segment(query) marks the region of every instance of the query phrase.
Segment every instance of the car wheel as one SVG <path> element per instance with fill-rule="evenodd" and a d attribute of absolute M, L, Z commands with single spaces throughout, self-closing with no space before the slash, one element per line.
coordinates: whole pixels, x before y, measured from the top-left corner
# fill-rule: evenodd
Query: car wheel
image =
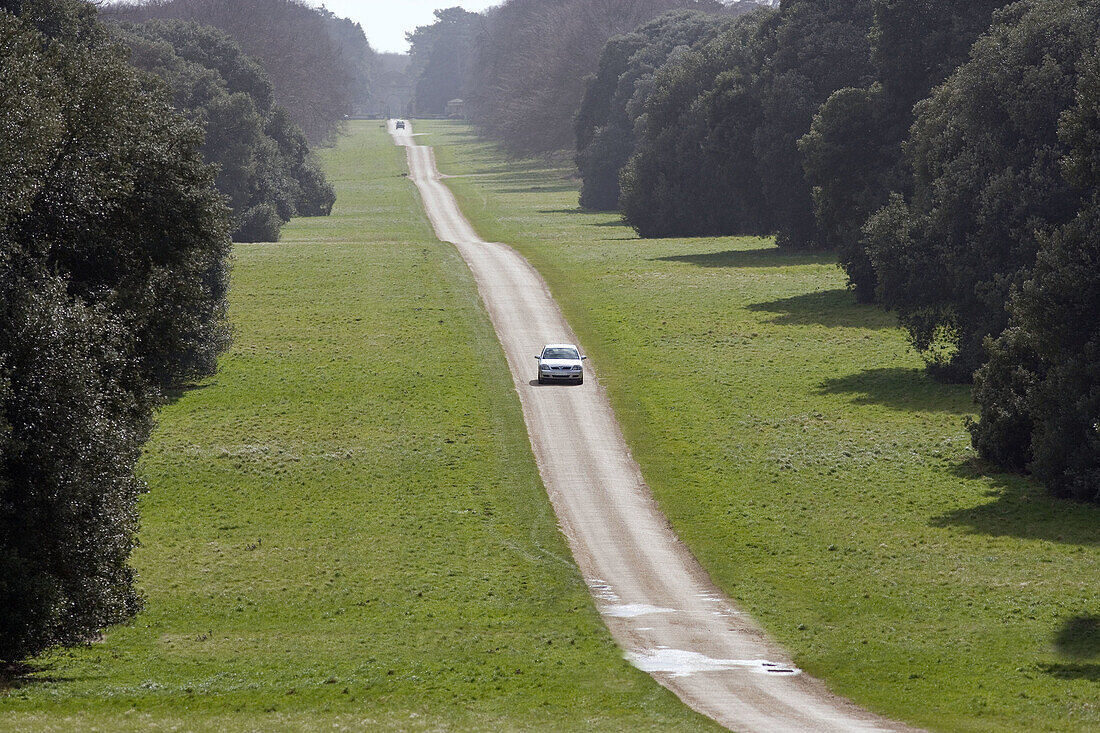
<path fill-rule="evenodd" d="M 538 376 L 537 380 L 539 385 L 541 385 L 545 384 L 545 383 L 544 379 L 540 376 Z"/>
<path fill-rule="evenodd" d="M 578 381 L 577 384 L 579 385 L 583 384 L 583 382 L 584 380 L 582 376 Z"/>

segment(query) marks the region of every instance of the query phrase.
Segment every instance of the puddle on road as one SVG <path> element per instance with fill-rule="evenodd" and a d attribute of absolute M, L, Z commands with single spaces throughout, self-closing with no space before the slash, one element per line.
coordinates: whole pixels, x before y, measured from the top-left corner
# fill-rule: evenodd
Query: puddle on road
<path fill-rule="evenodd" d="M 598 578 L 586 578 L 586 582 L 589 587 L 591 594 L 598 599 L 611 602 L 618 602 L 620 598 L 608 583 Z"/>
<path fill-rule="evenodd" d="M 621 604 L 617 605 L 609 605 L 601 606 L 600 610 L 602 614 L 609 616 L 621 618 L 631 618 L 650 614 L 663 613 L 674 613 L 675 609 L 661 607 L 645 604 Z"/>
<path fill-rule="evenodd" d="M 660 648 L 641 652 L 630 652 L 625 655 L 627 660 L 643 671 L 650 673 L 662 672 L 670 674 L 674 677 L 688 676 L 699 673 L 745 669 L 756 673 L 780 676 L 792 676 L 800 674 L 801 670 L 794 666 L 763 660 L 715 659 L 697 652 L 666 648 Z"/>

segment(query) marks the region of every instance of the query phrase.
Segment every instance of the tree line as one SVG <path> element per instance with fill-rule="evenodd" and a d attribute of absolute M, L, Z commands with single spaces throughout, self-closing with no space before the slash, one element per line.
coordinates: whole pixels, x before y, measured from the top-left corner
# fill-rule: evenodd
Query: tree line
<path fill-rule="evenodd" d="M 969 427 L 978 453 L 1008 469 L 1030 471 L 1059 496 L 1100 502 L 1100 262 L 1095 257 L 1098 147 L 1096 57 L 1100 49 L 1100 4 L 1094 0 L 1026 0 L 1017 3 L 877 0 L 842 2 L 794 0 L 730 21 L 715 17 L 668 16 L 608 43 L 577 115 L 577 160 L 583 180 L 582 205 L 617 209 L 642 236 L 775 234 L 779 247 L 835 250 L 858 299 L 894 310 L 936 379 L 974 383 L 981 418 Z"/>
<path fill-rule="evenodd" d="M 90 4 L 76 0 L 1 0 L 0 9 L 0 114 L 5 132 L 0 141 L 0 473 L 0 663 L 10 663 L 54 645 L 90 640 L 103 626 L 129 618 L 140 607 L 128 559 L 136 540 L 136 500 L 143 487 L 133 471 L 152 426 L 154 410 L 173 389 L 211 373 L 230 340 L 225 311 L 228 286 L 229 212 L 213 184 L 215 172 L 202 158 L 203 129 L 174 109 L 161 83 L 129 66 L 126 50 L 113 40 Z"/>
<path fill-rule="evenodd" d="M 573 117 L 583 97 L 586 77 L 596 69 L 601 50 L 609 38 L 630 31 L 664 12 L 677 9 L 692 9 L 733 16 L 757 5 L 749 0 L 725 4 L 717 0 L 509 0 L 478 14 L 455 8 L 436 12 L 436 22 L 409 33 L 413 72 L 417 77 L 414 107 L 420 113 L 442 113 L 446 102 L 456 97 L 465 100 L 470 119 L 514 155 L 547 154 L 571 148 L 573 140 Z"/>
<path fill-rule="evenodd" d="M 277 241 L 282 225 L 295 216 L 329 215 L 336 196 L 300 128 L 292 122 L 286 109 L 276 103 L 273 88 L 260 64 L 245 54 L 231 37 L 214 27 L 186 21 L 149 21 L 109 26 L 113 36 L 130 48 L 130 64 L 163 80 L 174 106 L 206 130 L 202 149 L 204 160 L 217 166 L 216 186 L 225 196 L 232 213 L 232 238 L 236 241 Z"/>
<path fill-rule="evenodd" d="M 328 214 L 335 197 L 310 147 L 337 134 L 347 105 L 366 90 L 372 55 L 359 25 L 287 0 L 256 0 L 252 3 L 168 2 L 116 9 L 104 19 L 87 0 L 0 0 L 0 240 L 0 676 L 17 669 L 16 662 L 53 646 L 89 641 L 105 626 L 133 617 L 141 605 L 128 562 L 137 534 L 136 501 L 144 488 L 134 469 L 152 429 L 155 411 L 182 388 L 215 372 L 218 357 L 230 344 L 227 310 L 230 240 L 273 240 L 290 216 Z M 246 29 L 242 9 L 267 19 Z M 246 45 L 278 52 L 257 59 L 244 50 Z M 323 32 L 326 44 L 311 57 L 305 44 L 318 43 Z M 287 64 L 298 64 L 296 76 L 282 76 Z M 326 89 L 330 72 L 339 81 Z"/>
<path fill-rule="evenodd" d="M 153 20 L 182 20 L 216 28 L 233 38 L 243 51 L 258 62 L 270 80 L 277 103 L 287 110 L 291 121 L 302 130 L 311 145 L 331 143 L 341 131 L 344 118 L 369 97 L 376 55 L 358 24 L 336 16 L 329 10 L 316 8 L 303 0 L 132 0 L 102 9 L 107 18 L 137 23 Z"/>
<path fill-rule="evenodd" d="M 1098 145 L 1096 61 L 1100 28 L 1099 0 L 785 0 L 777 4 L 612 0 L 511 0 L 480 15 L 454 9 L 410 35 L 419 76 L 417 104 L 436 105 L 453 91 L 468 100 L 470 120 L 514 155 L 547 154 L 571 146 L 582 181 L 581 206 L 618 211 L 642 236 L 775 235 L 779 247 L 835 251 L 857 300 L 894 310 L 936 380 L 973 383 L 981 417 L 970 428 L 979 455 L 1009 469 L 1031 471 L 1057 495 L 1100 502 L 1100 296 L 1095 255 Z"/>
<path fill-rule="evenodd" d="M 131 48 L 131 62 L 166 81 L 175 105 L 207 130 L 203 151 L 207 161 L 218 166 L 217 186 L 227 196 L 233 215 L 232 237 L 236 241 L 277 241 L 282 225 L 295 216 L 328 215 L 336 198 L 311 148 L 329 143 L 341 132 L 346 116 L 368 99 L 377 58 L 360 25 L 297 0 L 249 0 L 243 3 L 220 0 L 153 0 L 124 3 L 104 8 L 115 36 Z"/>

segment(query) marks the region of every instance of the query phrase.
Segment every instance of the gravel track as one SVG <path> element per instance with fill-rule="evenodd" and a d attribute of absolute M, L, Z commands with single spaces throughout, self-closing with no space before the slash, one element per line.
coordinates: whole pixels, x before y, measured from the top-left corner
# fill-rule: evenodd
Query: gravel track
<path fill-rule="evenodd" d="M 507 357 L 541 475 L 575 559 L 595 599 L 604 620 L 628 659 L 696 710 L 737 731 L 906 731 L 911 729 L 876 716 L 827 691 L 822 683 L 797 669 L 786 652 L 768 639 L 759 627 L 719 591 L 661 514 L 626 444 L 607 397 L 589 360 L 584 385 L 537 385 L 535 356 L 546 342 L 578 342 L 541 277 L 523 257 L 506 245 L 482 241 L 462 214 L 449 190 L 441 183 L 431 147 L 416 145 L 410 123 L 401 131 L 390 120 L 389 129 L 396 143 L 406 147 L 410 172 L 438 237 L 455 245 L 473 273 L 479 292 Z"/>

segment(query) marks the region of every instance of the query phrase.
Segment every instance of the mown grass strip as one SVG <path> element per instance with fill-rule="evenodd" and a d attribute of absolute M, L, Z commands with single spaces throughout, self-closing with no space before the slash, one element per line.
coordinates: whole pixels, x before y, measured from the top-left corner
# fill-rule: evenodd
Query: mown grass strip
<path fill-rule="evenodd" d="M 280 243 L 237 246 L 232 301 L 236 343 L 215 377 L 166 407 L 141 467 L 151 490 L 141 503 L 143 545 L 133 557 L 148 604 L 133 624 L 110 630 L 102 642 L 37 659 L 40 672 L 0 695 L 0 730 L 321 730 L 697 730 L 709 724 L 624 661 L 602 625 L 564 542 L 535 468 L 513 384 L 468 270 L 451 246 L 436 242 L 405 172 L 404 156 L 378 123 L 362 122 L 324 158 L 340 197 L 332 217 L 294 221 Z"/>
<path fill-rule="evenodd" d="M 724 589 L 796 654 L 798 665 L 825 679 L 834 690 L 889 716 L 943 731 L 1080 731 L 1100 729 L 1100 509 L 1048 500 L 1041 488 L 1020 477 L 987 472 L 973 457 L 963 419 L 973 411 L 968 388 L 931 382 L 890 314 L 854 302 L 831 255 L 779 251 L 770 241 L 751 238 L 638 240 L 614 215 L 581 212 L 568 170 L 539 161 L 511 162 L 456 123 L 420 122 L 440 166 L 461 205 L 484 238 L 516 245 L 543 273 L 597 367 L 643 472 L 680 535 Z"/>

